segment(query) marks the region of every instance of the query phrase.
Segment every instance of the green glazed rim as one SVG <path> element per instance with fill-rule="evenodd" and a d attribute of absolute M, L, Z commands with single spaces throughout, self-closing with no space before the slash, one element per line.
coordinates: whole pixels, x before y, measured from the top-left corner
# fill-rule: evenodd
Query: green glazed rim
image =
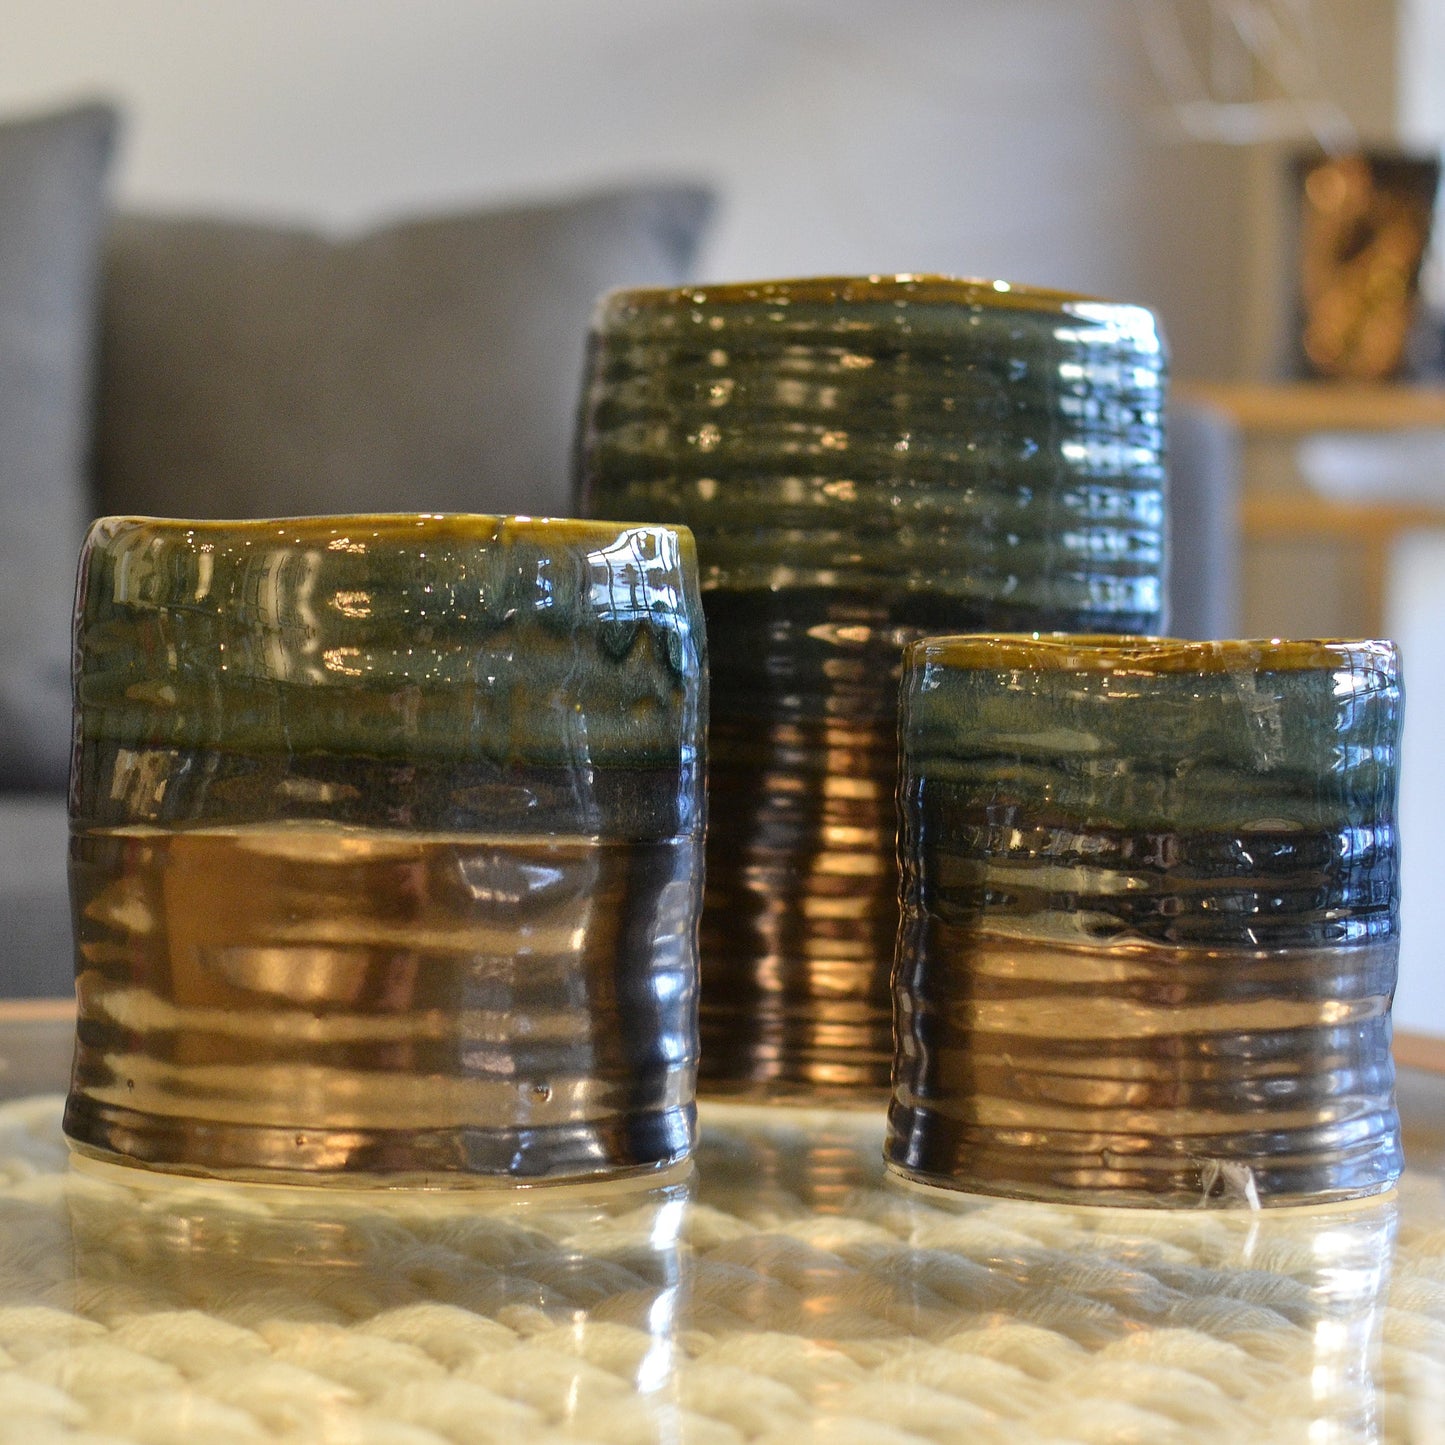
<path fill-rule="evenodd" d="M 373 539 L 391 546 L 416 536 L 418 530 L 441 539 L 473 543 L 522 541 L 564 547 L 605 543 L 627 530 L 668 531 L 677 535 L 684 561 L 695 562 L 695 543 L 689 527 L 680 524 L 474 513 L 418 513 L 329 514 L 247 519 L 188 519 L 125 514 L 102 517 L 92 525 L 91 538 L 97 541 L 134 526 L 179 536 L 202 533 L 229 534 L 283 541 L 288 539 L 276 531 L 295 533 L 290 540 L 300 544 L 328 544 L 343 540 L 342 534 L 367 528 Z"/>
<path fill-rule="evenodd" d="M 656 308 L 746 304 L 764 302 L 815 304 L 911 301 L 929 304 L 985 306 L 1067 314 L 1074 305 L 1109 306 L 1131 311 L 1144 309 L 1128 303 L 1116 303 L 1095 296 L 983 278 L 957 277 L 932 273 L 901 273 L 858 276 L 821 276 L 707 284 L 671 288 L 655 287 L 626 289 L 610 293 L 602 302 L 603 311 L 613 305 Z"/>
<path fill-rule="evenodd" d="M 911 642 L 904 651 L 907 667 L 935 666 L 978 671 L 1010 669 L 1151 675 L 1238 672 L 1294 672 L 1357 666 L 1365 662 L 1394 670 L 1398 665 L 1398 649 L 1392 641 L 1373 639 L 1234 639 L 1198 641 L 1149 636 L 1049 633 L 1004 633 L 934 636 Z"/>

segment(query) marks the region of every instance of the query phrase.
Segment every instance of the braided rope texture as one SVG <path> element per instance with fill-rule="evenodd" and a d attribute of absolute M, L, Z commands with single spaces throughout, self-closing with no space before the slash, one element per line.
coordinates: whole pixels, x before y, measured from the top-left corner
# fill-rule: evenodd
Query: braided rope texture
<path fill-rule="evenodd" d="M 318 1445 L 471 1445 L 475 1442 L 583 1441 L 606 1445 L 902 1445 L 902 1441 L 1034 1445 L 1445 1442 L 1445 1188 L 1439 1178 L 1407 1178 L 1399 1197 L 1308 1211 L 1091 1210 L 936 1195 L 885 1181 L 879 1160 L 882 1124 L 874 1114 L 707 1107 L 698 1170 L 691 1184 L 660 1191 L 364 1195 L 101 1178 L 68 1168 L 57 1097 L 0 1105 L 0 1445 L 314 1442 Z"/>

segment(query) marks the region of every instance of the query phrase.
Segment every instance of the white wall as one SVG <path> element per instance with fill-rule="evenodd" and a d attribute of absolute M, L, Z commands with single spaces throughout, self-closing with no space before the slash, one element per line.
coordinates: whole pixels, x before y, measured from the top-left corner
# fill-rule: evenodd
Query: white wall
<path fill-rule="evenodd" d="M 1400 981 L 1394 1012 L 1397 1027 L 1445 1035 L 1445 873 L 1440 824 L 1445 814 L 1445 758 L 1442 754 L 1440 720 L 1445 717 L 1445 639 L 1440 624 L 1445 614 L 1445 531 L 1420 532 L 1404 536 L 1393 551 L 1385 629 L 1401 646 L 1406 693 L 1400 818 L 1402 853 L 1402 939 Z"/>
<path fill-rule="evenodd" d="M 1445 0 L 1399 0 L 1400 14 L 1398 65 L 1399 75 L 1399 133 L 1405 144 L 1438 153 L 1445 144 Z M 1445 191 L 1443 187 L 1436 214 L 1435 242 L 1421 281 L 1427 296 L 1437 308 L 1445 308 Z"/>
<path fill-rule="evenodd" d="M 1402 776 L 1402 939 L 1401 984 L 1395 1007 L 1396 1026 L 1445 1035 L 1445 853 L 1439 820 L 1445 815 L 1445 770 L 1439 742 L 1445 714 L 1445 651 L 1439 624 L 1445 613 L 1445 534 L 1425 532 L 1403 538 L 1392 559 L 1386 630 L 1401 643 L 1407 690 Z M 1445 143 L 1445 0 L 1400 0 L 1399 67 L 1399 133 L 1404 144 L 1438 152 Z M 1421 283 L 1435 308 L 1445 307 L 1445 199 L 1437 205 L 1434 246 Z"/>
<path fill-rule="evenodd" d="M 118 190 L 126 204 L 265 212 L 350 225 L 388 214 L 649 174 L 700 175 L 718 185 L 728 202 L 704 266 L 712 277 L 906 269 L 993 275 L 1144 301 L 1162 307 L 1183 370 L 1227 372 L 1233 352 L 1240 196 L 1229 157 L 1202 147 L 1166 148 L 1149 129 L 1147 80 L 1122 0 L 203 0 L 7 0 L 0 35 L 0 110 L 13 111 L 88 91 L 116 95 L 130 112 Z"/>

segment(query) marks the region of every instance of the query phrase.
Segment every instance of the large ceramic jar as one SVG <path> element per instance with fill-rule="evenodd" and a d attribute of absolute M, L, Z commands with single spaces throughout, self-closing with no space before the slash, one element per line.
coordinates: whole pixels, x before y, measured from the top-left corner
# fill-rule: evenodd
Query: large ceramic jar
<path fill-rule="evenodd" d="M 894 275 L 620 292 L 604 299 L 596 315 L 577 446 L 582 507 L 592 516 L 687 523 L 696 534 L 712 669 L 710 816 L 702 939 L 702 1078 L 713 1091 L 817 1092 L 886 1089 L 892 1052 L 888 979 L 898 918 L 895 819 L 897 683 L 902 646 L 923 634 L 974 630 L 1152 632 L 1161 626 L 1164 507 L 1163 408 L 1166 357 L 1156 319 L 1144 309 L 1000 283 Z"/>

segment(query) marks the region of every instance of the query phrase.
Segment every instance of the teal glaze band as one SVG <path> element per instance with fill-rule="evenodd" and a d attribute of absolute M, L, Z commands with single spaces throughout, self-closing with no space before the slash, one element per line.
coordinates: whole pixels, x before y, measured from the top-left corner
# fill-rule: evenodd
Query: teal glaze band
<path fill-rule="evenodd" d="M 595 497 L 616 514 L 684 520 L 700 538 L 704 588 L 742 589 L 824 586 L 1008 604 L 1015 612 L 1144 620 L 1159 613 L 1164 521 L 1163 343 L 1152 315 L 1143 308 L 990 283 L 931 277 L 874 277 L 615 293 L 599 305 L 582 445 Z"/>
<path fill-rule="evenodd" d="M 695 759 L 706 716 L 696 684 L 706 652 L 692 541 L 685 529 L 475 516 L 369 516 L 234 523 L 111 518 L 94 523 L 82 557 L 78 605 L 76 701 L 81 734 L 93 742 L 253 753 L 345 753 L 533 765 L 645 765 Z"/>
<path fill-rule="evenodd" d="M 1389 643 L 1178 643 L 1123 639 L 979 639 L 924 638 L 906 651 L 901 724 L 905 759 L 916 777 L 1077 819 L 1097 817 L 1123 828 L 1228 828 L 1260 823 L 1301 828 L 1346 826 L 1353 818 L 1393 816 L 1401 690 L 1398 654 Z"/>

